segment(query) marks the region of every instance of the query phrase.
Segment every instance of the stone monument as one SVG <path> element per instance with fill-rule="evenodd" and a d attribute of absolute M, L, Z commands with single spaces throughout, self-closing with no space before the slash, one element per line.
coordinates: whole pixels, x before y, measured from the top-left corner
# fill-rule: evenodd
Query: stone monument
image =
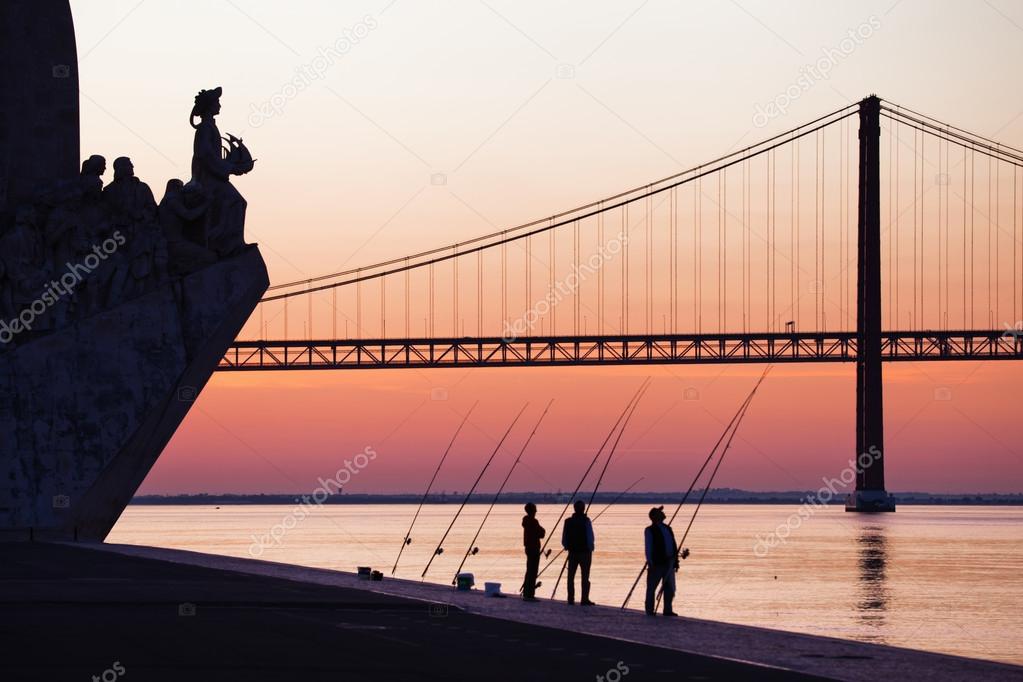
<path fill-rule="evenodd" d="M 67 0 L 3 0 L 0 4 L 0 276 L 0 539 L 104 539 L 160 454 L 269 285 L 265 266 L 257 248 L 243 241 L 245 202 L 228 177 L 252 171 L 253 159 L 241 141 L 228 135 L 223 141 L 212 117 L 219 113 L 221 89 L 200 92 L 195 102 L 204 104 L 190 182 L 172 178 L 159 206 L 149 185 L 135 175 L 130 157 L 115 158 L 113 180 L 103 187 L 107 158 L 94 153 L 79 167 L 78 73 L 71 11 Z"/>

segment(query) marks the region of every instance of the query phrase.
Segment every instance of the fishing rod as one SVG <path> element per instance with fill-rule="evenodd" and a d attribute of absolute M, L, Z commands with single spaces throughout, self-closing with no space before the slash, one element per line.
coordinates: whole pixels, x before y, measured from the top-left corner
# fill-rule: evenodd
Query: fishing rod
<path fill-rule="evenodd" d="M 608 466 L 616 451 L 622 437 L 641 400 L 649 386 L 649 380 L 641 388 L 631 406 L 620 428 L 600 474 L 592 492 L 586 508 L 587 512 L 592 503 L 601 483 Z M 555 596 L 568 562 L 568 557 L 566 557 L 551 595 L 552 600 Z"/>
<path fill-rule="evenodd" d="M 620 414 L 613 426 L 598 449 L 579 481 L 573 492 L 569 498 L 558 519 L 555 523 L 555 528 L 559 524 L 567 511 L 572 505 L 575 497 L 578 493 L 585 481 L 588 475 L 598 460 L 601 454 L 614 435 L 622 421 L 628 413 L 631 407 L 651 380 L 652 379 L 648 376 L 637 390 Z M 545 550 L 552 536 L 548 536 L 545 541 L 541 551 Z"/>
<path fill-rule="evenodd" d="M 714 457 L 731 428 L 737 421 L 741 419 L 765 377 L 770 366 L 768 365 L 753 388 L 725 426 L 710 452 L 707 456 L 682 498 L 671 515 L 669 526 L 673 522 L 681 509 L 692 493 L 708 465 Z M 626 607 L 642 577 L 650 567 L 648 561 L 643 561 L 642 567 L 632 584 L 622 603 L 622 608 Z"/>
<path fill-rule="evenodd" d="M 634 413 L 649 387 L 649 382 L 642 389 L 631 409 L 615 440 L 599 475 L 586 507 L 587 512 L 592 505 L 606 472 L 625 430 L 626 426 L 631 419 Z"/>
<path fill-rule="evenodd" d="M 512 422 L 500 440 L 464 499 L 446 530 L 423 571 L 420 577 L 424 579 L 435 557 L 443 553 L 443 543 L 457 520 L 458 517 L 468 502 L 483 476 L 489 467 L 497 453 L 521 416 L 529 405 L 528 401 L 521 409 Z"/>
<path fill-rule="evenodd" d="M 633 403 L 639 395 L 641 390 L 651 381 L 649 375 L 641 385 L 622 411 L 611 429 L 594 456 L 560 514 L 554 525 L 555 530 L 561 521 L 568 509 L 571 505 L 575 496 L 581 488 L 585 480 L 592 468 L 596 463 L 607 444 L 613 436 L 619 425 Z M 554 533 L 548 534 L 541 548 L 541 554 L 546 557 L 550 555 L 551 551 L 547 547 Z M 519 592 L 523 592 L 524 584 L 519 588 Z"/>
<path fill-rule="evenodd" d="M 459 434 L 475 408 L 479 401 L 476 401 L 470 408 L 463 418 L 451 439 L 438 464 L 419 504 L 400 548 L 391 574 L 394 575 L 404 549 L 408 545 L 412 542 L 411 535 L 414 525 L 425 503 L 442 466 L 453 446 Z"/>
<path fill-rule="evenodd" d="M 624 496 L 643 480 L 646 478 L 642 476 L 620 493 L 599 512 L 592 518 L 593 523 L 598 519 Z M 536 574 L 538 579 L 557 559 L 561 557 L 566 550 L 562 549 Z M 542 582 L 537 582 L 535 586 L 537 588 L 542 586 Z"/>
<path fill-rule="evenodd" d="M 688 554 L 688 550 L 681 549 L 692 527 L 696 517 L 707 495 L 719 469 L 745 416 L 752 401 L 752 396 L 743 409 L 742 414 L 736 423 L 723 449 L 703 491 L 681 540 L 677 545 L 675 553 L 675 562 L 681 554 L 684 559 Z M 655 610 L 660 608 L 663 592 L 663 583 L 659 588 L 656 600 Z M 770 369 L 770 364 L 765 370 L 762 376 L 761 381 Z M 760 381 L 756 386 L 759 387 Z"/>
<path fill-rule="evenodd" d="M 745 414 L 746 410 L 764 379 L 771 365 L 768 365 L 753 388 L 725 426 L 710 452 L 707 456 L 697 473 L 693 478 L 693 482 L 683 496 L 668 521 L 669 526 L 673 522 L 685 503 L 693 492 L 700 480 L 700 477 L 717 452 L 732 426 Z M 627 594 L 625 596 L 625 601 L 622 602 L 622 609 L 627 606 L 643 574 L 647 572 L 649 565 L 645 560 L 640 570 Z"/>
<path fill-rule="evenodd" d="M 452 584 L 457 584 L 457 578 L 469 556 L 478 553 L 478 548 L 475 544 L 489 516 L 492 511 L 511 476 L 520 462 L 533 437 L 541 424 L 554 401 L 555 400 L 551 399 L 533 428 L 523 445 L 495 495 L 476 532 L 468 547 L 458 568 L 455 572 Z"/>

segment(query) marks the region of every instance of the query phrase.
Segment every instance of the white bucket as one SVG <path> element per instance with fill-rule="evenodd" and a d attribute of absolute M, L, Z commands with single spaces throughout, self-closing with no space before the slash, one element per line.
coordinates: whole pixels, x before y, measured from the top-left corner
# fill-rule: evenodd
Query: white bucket
<path fill-rule="evenodd" d="M 492 597 L 496 597 L 501 596 L 501 583 L 495 582 L 484 582 L 485 592 L 485 596 Z"/>

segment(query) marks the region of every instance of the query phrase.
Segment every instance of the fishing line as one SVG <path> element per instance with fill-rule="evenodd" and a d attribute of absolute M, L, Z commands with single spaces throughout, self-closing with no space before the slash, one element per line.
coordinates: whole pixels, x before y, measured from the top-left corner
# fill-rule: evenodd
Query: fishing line
<path fill-rule="evenodd" d="M 757 389 L 764 379 L 770 368 L 770 364 L 761 376 L 757 383 L 737 410 L 724 429 L 693 479 L 688 489 L 679 503 L 668 522 L 670 526 L 674 521 L 708 465 L 733 426 L 742 416 L 746 407 L 751 401 Z M 646 562 L 642 568 L 629 591 L 621 608 L 625 609 L 648 566 Z"/>
<path fill-rule="evenodd" d="M 601 484 L 613 456 L 625 431 L 625 427 L 631 419 L 640 402 L 651 384 L 647 383 L 642 388 L 631 408 L 622 426 L 617 435 L 589 499 L 586 506 L 587 513 L 592 504 Z"/>
<path fill-rule="evenodd" d="M 648 376 L 641 385 L 622 411 L 603 442 L 591 461 L 562 511 L 553 527 L 557 528 L 581 487 L 609 441 L 612 437 L 633 403 L 639 396 L 644 387 L 650 382 L 651 378 Z M 546 538 L 541 548 L 541 553 L 545 556 L 549 556 L 551 551 L 546 548 L 554 534 L 549 534 Z M 522 592 L 524 584 L 520 587 L 519 591 Z"/>
<path fill-rule="evenodd" d="M 584 483 L 586 478 L 599 458 L 600 455 L 611 439 L 628 412 L 632 405 L 638 398 L 645 387 L 652 379 L 647 377 L 625 407 L 588 466 L 576 487 L 555 523 L 555 528 L 560 523 L 568 509 L 572 506 L 575 497 L 578 493 Z M 546 550 L 552 536 L 548 536 L 545 541 L 541 551 Z"/>
<path fill-rule="evenodd" d="M 430 567 L 434 559 L 443 552 L 443 543 L 456 521 L 462 511 L 468 502 L 483 476 L 489 467 L 497 453 L 521 416 L 527 408 L 529 404 L 528 401 L 519 412 L 500 440 L 469 491 L 457 511 L 422 573 L 420 578 L 424 578 Z"/>
<path fill-rule="evenodd" d="M 455 574 L 452 584 L 456 584 L 458 575 L 461 571 L 466 561 L 470 555 L 474 555 L 479 551 L 475 544 L 489 516 L 492 511 L 512 474 L 515 470 L 539 427 L 554 401 L 555 400 L 551 399 L 544 410 L 522 447 L 495 495 L 476 532 L 468 547 L 464 556 Z"/>
<path fill-rule="evenodd" d="M 429 494 L 442 466 L 459 434 L 475 408 L 479 401 L 476 401 L 465 415 L 451 439 L 440 460 L 437 466 L 415 513 L 409 528 L 403 540 L 392 571 L 392 575 L 394 575 L 404 548 L 411 543 L 411 535 L 414 525 Z"/>
<path fill-rule="evenodd" d="M 704 501 L 709 493 L 718 469 L 721 468 L 721 463 L 731 447 L 731 442 L 739 432 L 739 427 L 743 424 L 743 419 L 753 403 L 753 398 L 770 369 L 771 365 L 767 365 L 764 371 L 745 404 L 742 413 L 736 423 L 736 427 L 731 429 L 731 433 L 728 437 L 721 452 L 721 456 L 717 458 L 717 462 L 714 466 L 700 499 L 697 503 L 697 508 L 693 510 L 693 515 L 690 519 L 690 525 L 686 526 L 681 540 L 676 543 L 675 550 L 675 561 L 677 561 L 679 556 L 683 557 L 688 556 L 688 551 L 682 548 L 696 520 Z M 664 584 L 662 583 L 660 588 L 657 593 L 657 602 L 655 610 L 661 607 L 661 597 L 664 593 Z"/>
<path fill-rule="evenodd" d="M 646 477 L 641 477 L 620 493 L 599 512 L 592 518 L 593 523 L 600 518 L 600 517 L 644 479 Z M 537 573 L 537 579 L 552 565 L 561 557 L 565 550 L 562 549 Z M 543 584 L 538 581 L 534 587 L 538 588 Z"/>
<path fill-rule="evenodd" d="M 592 502 L 601 483 L 604 475 L 630 420 L 637 409 L 638 405 L 649 386 L 650 381 L 646 381 L 641 388 L 622 423 L 621 427 L 606 460 L 586 508 L 587 512 Z M 551 599 L 554 599 L 557 590 L 560 584 L 561 579 L 567 566 L 568 557 L 566 557 L 551 595 Z"/>

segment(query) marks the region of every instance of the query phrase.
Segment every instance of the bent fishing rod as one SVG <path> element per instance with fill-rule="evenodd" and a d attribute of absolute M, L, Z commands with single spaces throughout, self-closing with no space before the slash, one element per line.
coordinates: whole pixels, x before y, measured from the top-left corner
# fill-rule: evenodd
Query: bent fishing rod
<path fill-rule="evenodd" d="M 460 564 L 454 575 L 452 585 L 456 584 L 458 575 L 462 570 L 469 556 L 477 554 L 479 550 L 475 544 L 488 518 L 510 478 L 517 467 L 539 427 L 554 401 L 551 398 L 523 445 L 495 495 L 464 555 Z"/>
<path fill-rule="evenodd" d="M 684 560 L 688 555 L 688 550 L 681 549 L 692 527 L 696 517 L 705 499 L 738 430 L 752 402 L 752 395 L 750 400 L 746 402 L 741 415 L 725 444 L 691 517 L 688 525 L 681 539 L 676 545 L 674 561 L 677 563 L 680 555 Z M 659 587 L 656 600 L 655 610 L 660 609 L 663 593 L 663 582 Z M 761 381 L 770 369 L 770 364 L 765 370 L 762 376 Z M 759 388 L 760 381 L 757 385 Z"/>
<path fill-rule="evenodd" d="M 651 384 L 647 383 L 641 390 L 635 401 L 616 438 L 599 475 L 586 507 L 587 513 L 592 505 L 611 461 L 616 451 L 628 423 L 631 419 L 639 404 Z"/>
<path fill-rule="evenodd" d="M 506 439 L 523 413 L 524 413 L 530 403 L 527 402 L 520 410 L 498 443 L 464 499 L 455 514 L 452 520 L 434 551 L 424 570 L 420 577 L 424 579 L 435 557 L 443 553 L 443 543 L 457 520 L 460 514 L 468 502 L 483 476 L 487 470 Z"/>
<path fill-rule="evenodd" d="M 615 453 L 623 435 L 642 398 L 649 387 L 650 382 L 646 381 L 638 393 L 622 423 L 621 427 L 609 452 L 605 462 L 586 507 L 587 512 L 601 484 L 609 464 Z M 566 557 L 551 595 L 551 599 L 554 599 L 562 578 L 567 567 L 568 557 Z"/>
<path fill-rule="evenodd" d="M 555 530 L 561 521 L 568 509 L 572 504 L 575 496 L 581 488 L 585 480 L 592 468 L 596 463 L 604 449 L 613 436 L 622 420 L 624 418 L 632 404 L 638 397 L 643 388 L 650 382 L 651 378 L 648 376 L 641 385 L 622 411 L 611 429 L 592 459 L 572 494 L 568 499 L 557 520 L 554 525 Z M 541 554 L 545 556 L 549 556 L 551 552 L 547 547 L 554 533 L 548 534 L 541 548 Z M 524 587 L 524 583 L 519 587 L 519 592 L 523 591 Z"/>
<path fill-rule="evenodd" d="M 405 547 L 412 543 L 411 533 L 418 517 L 431 491 L 438 474 L 454 444 L 459 434 L 477 405 L 479 401 L 476 401 L 470 408 L 461 421 L 445 450 L 431 478 L 415 513 L 408 530 L 403 540 L 394 565 L 391 574 L 394 575 L 398 566 L 399 561 Z"/>
<path fill-rule="evenodd" d="M 646 477 L 641 477 L 621 492 L 600 511 L 593 517 L 592 522 L 597 521 L 600 517 L 644 479 Z M 538 579 L 543 573 L 561 557 L 565 550 L 561 549 L 554 556 L 537 574 Z M 535 585 L 536 588 L 542 587 L 542 583 L 538 581 Z"/>
<path fill-rule="evenodd" d="M 767 370 L 771 368 L 769 364 L 753 387 L 753 388 L 725 426 L 720 435 L 695 476 L 693 476 L 693 481 L 688 488 L 672 514 L 668 524 L 672 524 L 685 503 L 693 492 L 697 485 L 700 481 L 700 477 L 717 452 L 732 426 L 745 415 L 746 410 L 767 374 Z M 625 601 L 622 602 L 622 608 L 628 606 L 629 601 L 644 573 L 646 573 L 650 566 L 646 561 L 643 561 L 642 567 L 628 592 L 625 596 Z"/>
<path fill-rule="evenodd" d="M 693 510 L 693 515 L 690 519 L 690 525 L 686 526 L 681 539 L 675 548 L 675 562 L 680 555 L 684 559 L 688 554 L 688 550 L 680 549 L 693 528 L 693 523 L 696 519 L 704 500 L 707 496 L 711 486 L 725 456 L 731 448 L 731 442 L 739 432 L 739 427 L 742 423 L 747 411 L 753 402 L 752 398 L 743 409 L 743 415 L 736 423 L 736 427 L 731 429 L 731 434 L 728 438 L 714 468 L 710 473 L 710 477 L 697 504 L 697 508 Z M 657 592 L 657 603 L 655 610 L 661 607 L 661 598 L 664 594 L 664 584 L 662 583 Z M 764 371 L 763 376 L 767 375 L 770 365 Z"/>
<path fill-rule="evenodd" d="M 555 523 L 555 527 L 559 524 L 567 511 L 573 504 L 574 499 L 581 488 L 593 467 L 596 463 L 607 445 L 616 432 L 619 426 L 628 413 L 633 404 L 639 397 L 644 389 L 652 379 L 648 376 L 634 394 L 622 411 L 587 467 Z M 545 550 L 550 541 L 552 536 L 548 536 L 545 541 L 541 551 Z"/>

